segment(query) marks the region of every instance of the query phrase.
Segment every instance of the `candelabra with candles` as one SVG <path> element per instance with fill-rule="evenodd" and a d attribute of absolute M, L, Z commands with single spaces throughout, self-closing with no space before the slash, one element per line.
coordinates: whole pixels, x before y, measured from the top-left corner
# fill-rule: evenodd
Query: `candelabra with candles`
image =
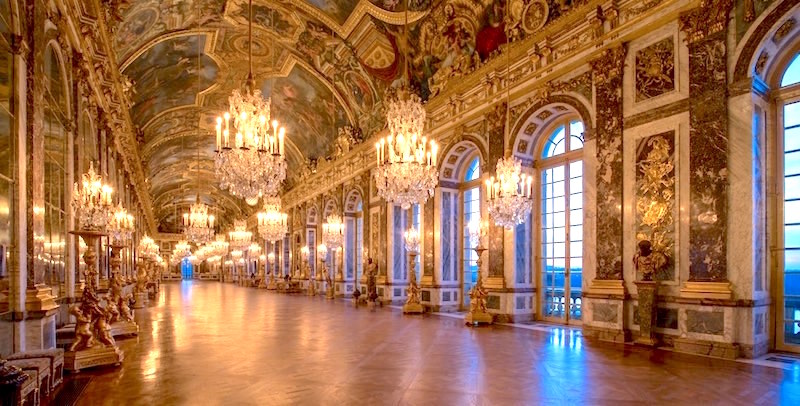
<path fill-rule="evenodd" d="M 252 233 L 249 231 L 247 231 L 247 224 L 245 220 L 234 220 L 234 230 L 228 233 L 229 235 L 229 246 L 233 249 L 242 251 L 246 249 L 250 245 L 252 237 Z"/>
<path fill-rule="evenodd" d="M 420 314 L 425 311 L 420 301 L 420 290 L 416 279 L 415 260 L 420 248 L 420 235 L 417 229 L 412 227 L 404 233 L 405 248 L 408 253 L 408 265 L 409 279 L 407 291 L 407 300 L 403 307 L 403 313 L 410 314 Z"/>
<path fill-rule="evenodd" d="M 488 226 L 485 222 L 471 222 L 468 226 L 469 238 L 472 246 L 477 255 L 476 265 L 478 269 L 477 281 L 470 290 L 469 294 L 470 298 L 470 310 L 465 318 L 465 323 L 469 326 L 481 324 L 491 324 L 493 319 L 491 315 L 487 312 L 486 305 L 488 294 L 483 285 L 482 261 L 481 256 L 486 249 L 482 245 L 483 237 L 486 235 Z"/>
<path fill-rule="evenodd" d="M 323 235 L 323 242 L 325 243 L 326 247 L 333 250 L 332 259 L 333 275 L 328 278 L 335 281 L 338 280 L 344 280 L 343 275 L 340 275 L 341 269 L 337 274 L 337 256 L 339 248 L 342 247 L 344 240 L 344 234 L 345 226 L 340 215 L 334 214 L 328 216 L 322 226 Z M 327 294 L 329 298 L 333 298 L 335 295 L 334 285 L 329 284 Z"/>
<path fill-rule="evenodd" d="M 270 284 L 272 289 L 277 289 L 277 285 L 280 281 L 279 280 L 282 275 L 278 275 L 278 273 L 275 264 L 275 260 L 276 260 L 274 252 L 270 252 L 266 257 L 267 262 L 271 271 L 270 274 Z"/>
<path fill-rule="evenodd" d="M 326 292 L 326 297 L 328 297 L 327 291 L 331 290 L 330 275 L 328 271 L 327 260 L 328 247 L 323 242 L 317 246 L 317 256 L 319 257 L 321 264 L 321 271 L 317 273 L 317 280 L 321 285 L 320 287 L 324 289 L 323 283 L 327 284 L 328 288 Z"/>
<path fill-rule="evenodd" d="M 91 164 L 88 172 L 83 175 L 80 183 L 75 183 L 73 187 L 72 205 L 76 212 L 79 230 L 70 232 L 82 238 L 86 244 L 86 250 L 83 255 L 86 283 L 79 303 L 71 305 L 68 312 L 76 318 L 75 338 L 64 356 L 64 370 L 76 371 L 88 367 L 112 364 L 119 365 L 124 357 L 123 352 L 117 348 L 109 326 L 119 314 L 115 297 L 103 305 L 97 295 L 97 244 L 100 237 L 105 236 L 110 227 L 114 237 L 123 238 L 133 226 L 128 221 L 127 212 L 114 210 L 112 199 L 113 189 L 104 183 Z M 113 249 L 112 254 L 112 264 L 118 273 L 119 265 L 119 249 Z M 121 285 L 118 290 L 112 285 L 112 295 L 121 293 Z M 40 296 L 28 293 L 32 298 Z"/>
<path fill-rule="evenodd" d="M 532 191 L 532 176 L 522 174 L 521 162 L 513 157 L 499 159 L 497 165 L 496 176 L 486 180 L 487 209 L 495 224 L 510 229 L 519 224 L 523 223 L 531 211 L 533 206 Z"/>
<path fill-rule="evenodd" d="M 373 171 L 378 194 L 388 202 L 400 205 L 407 210 L 413 204 L 422 204 L 433 195 L 438 179 L 437 166 L 438 144 L 422 135 L 426 116 L 426 112 L 419 96 L 402 87 L 387 102 L 387 122 L 390 134 L 375 144 L 377 168 Z"/>
<path fill-rule="evenodd" d="M 134 230 L 134 218 L 120 203 L 115 208 L 108 227 L 110 238 L 111 255 L 109 260 L 111 269 L 111 281 L 112 292 L 115 288 L 119 288 L 118 294 L 121 295 L 122 282 L 120 275 L 120 270 L 122 261 L 121 256 L 122 251 L 126 246 Z"/>
<path fill-rule="evenodd" d="M 303 278 L 308 278 L 308 286 L 307 293 L 310 297 L 316 295 L 314 280 L 313 276 L 311 272 L 309 261 L 310 250 L 308 246 L 303 246 L 300 250 L 301 255 L 303 264 Z"/>

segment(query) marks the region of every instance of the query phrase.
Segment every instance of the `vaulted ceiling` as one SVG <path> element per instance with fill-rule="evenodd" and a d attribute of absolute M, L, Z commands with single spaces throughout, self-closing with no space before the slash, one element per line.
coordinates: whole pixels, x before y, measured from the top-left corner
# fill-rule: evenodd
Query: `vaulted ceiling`
<path fill-rule="evenodd" d="M 309 160 L 324 159 L 334 152 L 338 128 L 351 125 L 367 138 L 384 129 L 383 100 L 386 91 L 400 81 L 407 65 L 411 80 L 425 99 L 445 92 L 444 88 L 483 66 L 506 40 L 507 31 L 520 41 L 539 31 L 548 22 L 570 14 L 582 19 L 587 0 L 253 0 L 253 65 L 257 86 L 272 99 L 272 115 L 287 127 L 289 176 L 283 187 L 291 188 Z M 114 46 L 121 74 L 131 83 L 131 117 L 138 129 L 139 151 L 147 175 L 156 218 L 160 232 L 180 232 L 179 219 L 199 193 L 200 199 L 211 206 L 222 227 L 257 210 L 220 189 L 214 173 L 214 119 L 228 108 L 228 97 L 234 89 L 243 87 L 247 73 L 248 0 L 129 0 L 114 31 Z M 402 26 L 410 22 L 407 40 Z M 506 3 L 510 8 L 506 19 Z"/>
<path fill-rule="evenodd" d="M 113 34 L 121 74 L 132 84 L 131 117 L 138 128 L 141 157 L 147 175 L 156 218 L 160 232 L 179 232 L 179 217 L 199 195 L 201 200 L 210 205 L 223 226 L 256 210 L 221 189 L 214 175 L 214 119 L 226 110 L 232 89 L 243 87 L 248 70 L 247 51 L 248 0 L 132 0 Z M 383 128 L 382 103 L 384 91 L 397 74 L 397 50 L 381 28 L 384 20 L 399 22 L 403 7 L 378 0 L 374 4 L 366 0 L 254 0 L 253 5 L 253 69 L 257 84 L 266 98 L 271 96 L 273 116 L 288 129 L 287 155 L 290 177 L 300 172 L 307 160 L 328 157 L 333 151 L 337 129 L 349 125 L 371 135 Z M 377 69 L 384 73 L 384 81 L 369 73 Z M 414 19 L 423 13 L 413 13 Z"/>

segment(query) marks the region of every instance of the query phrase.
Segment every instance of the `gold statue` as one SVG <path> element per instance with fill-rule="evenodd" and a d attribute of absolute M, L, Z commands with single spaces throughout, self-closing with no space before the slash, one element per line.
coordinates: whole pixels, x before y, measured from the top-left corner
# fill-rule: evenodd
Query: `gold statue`
<path fill-rule="evenodd" d="M 79 305 L 75 304 L 69 308 L 69 313 L 75 317 L 76 321 L 75 331 L 74 332 L 75 336 L 74 340 L 69 349 L 69 351 L 77 351 L 90 348 L 94 345 L 94 335 L 91 330 L 91 319 L 84 313 Z"/>
<path fill-rule="evenodd" d="M 125 320 L 123 321 L 133 322 L 133 315 L 129 306 L 129 302 L 132 295 L 129 294 L 128 296 L 120 297 L 119 300 L 119 311 L 120 319 Z"/>

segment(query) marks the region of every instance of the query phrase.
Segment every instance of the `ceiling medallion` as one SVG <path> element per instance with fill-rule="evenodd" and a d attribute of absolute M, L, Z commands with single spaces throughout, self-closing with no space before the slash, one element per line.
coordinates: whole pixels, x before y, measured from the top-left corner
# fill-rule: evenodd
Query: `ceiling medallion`
<path fill-rule="evenodd" d="M 281 212 L 281 205 L 280 198 L 275 196 L 265 198 L 263 210 L 257 213 L 258 227 L 258 233 L 264 240 L 272 242 L 282 240 L 288 231 L 288 218 L 287 214 Z"/>
<path fill-rule="evenodd" d="M 496 225 L 509 229 L 524 222 L 531 211 L 533 206 L 532 193 L 532 177 L 521 173 L 521 162 L 513 157 L 499 159 L 496 169 L 497 178 L 493 177 L 486 182 L 487 208 Z"/>
<path fill-rule="evenodd" d="M 229 111 L 217 118 L 216 131 L 216 146 L 215 169 L 221 181 L 221 187 L 228 190 L 233 195 L 244 199 L 251 206 L 257 204 L 260 197 L 276 195 L 281 183 L 286 177 L 286 167 L 284 143 L 285 129 L 279 126 L 276 120 L 270 121 L 270 99 L 264 99 L 260 90 L 256 88 L 252 72 L 252 0 L 249 3 L 248 37 L 249 71 L 245 91 L 241 92 L 237 89 L 233 91 L 229 99 Z M 235 129 L 235 134 L 231 134 L 231 126 Z"/>

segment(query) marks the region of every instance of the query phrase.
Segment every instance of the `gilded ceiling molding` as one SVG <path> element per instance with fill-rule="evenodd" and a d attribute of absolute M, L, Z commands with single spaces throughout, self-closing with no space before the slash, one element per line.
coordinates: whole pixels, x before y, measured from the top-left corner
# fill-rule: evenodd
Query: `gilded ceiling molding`
<path fill-rule="evenodd" d="M 220 67 L 227 66 L 224 60 L 214 53 L 219 37 L 219 29 L 215 28 L 193 28 L 174 32 L 166 33 L 152 39 L 140 47 L 123 61 L 119 68 L 119 72 L 124 72 L 128 66 L 140 56 L 158 44 L 165 41 L 186 36 L 205 35 L 209 40 L 205 41 L 203 53 L 213 59 Z"/>
<path fill-rule="evenodd" d="M 305 0 L 291 0 L 291 4 L 334 30 L 341 38 L 347 38 L 364 16 L 369 15 L 383 22 L 395 25 L 405 25 L 406 15 L 403 11 L 396 12 L 388 11 L 371 3 L 367 0 L 360 0 L 348 17 L 345 22 L 341 25 L 334 20 L 325 12 L 309 3 Z M 413 23 L 421 19 L 427 15 L 428 11 L 409 11 L 407 17 L 409 23 Z"/>

